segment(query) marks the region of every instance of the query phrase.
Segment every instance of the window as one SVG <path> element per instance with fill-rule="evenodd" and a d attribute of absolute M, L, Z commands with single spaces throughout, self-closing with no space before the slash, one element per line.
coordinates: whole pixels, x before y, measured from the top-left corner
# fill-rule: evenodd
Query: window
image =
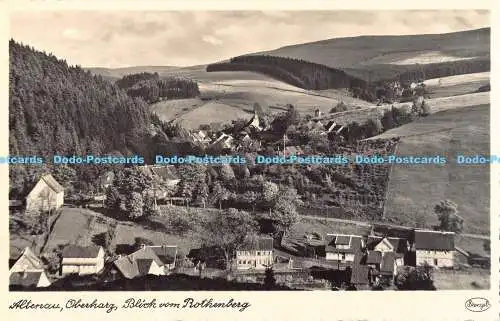
<path fill-rule="evenodd" d="M 260 252 L 258 250 L 256 253 L 257 256 L 260 256 Z"/>
<path fill-rule="evenodd" d="M 434 265 L 437 266 L 438 264 L 438 259 L 434 259 Z"/>
<path fill-rule="evenodd" d="M 342 260 L 345 260 L 346 258 L 346 257 L 345 253 L 342 253 Z"/>

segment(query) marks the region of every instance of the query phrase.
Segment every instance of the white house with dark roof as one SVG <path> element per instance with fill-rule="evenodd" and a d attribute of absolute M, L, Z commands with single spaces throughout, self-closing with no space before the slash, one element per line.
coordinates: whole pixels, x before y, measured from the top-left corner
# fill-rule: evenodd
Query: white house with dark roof
<path fill-rule="evenodd" d="M 69 245 L 62 250 L 62 261 L 61 263 L 63 275 L 73 274 L 84 275 L 96 274 L 102 271 L 104 267 L 104 262 L 105 254 L 104 249 L 100 246 L 87 246 Z"/>
<path fill-rule="evenodd" d="M 259 269 L 265 269 L 273 264 L 273 239 L 269 237 L 260 237 L 256 242 L 252 242 L 243 246 L 243 247 L 236 251 L 236 267 L 238 270 Z"/>
<path fill-rule="evenodd" d="M 54 210 L 58 209 L 63 206 L 64 202 L 64 189 L 55 179 L 51 174 L 46 174 L 48 175 L 43 175 L 40 179 L 35 185 L 26 198 L 26 209 L 28 212 L 33 211 L 45 211 Z"/>
<path fill-rule="evenodd" d="M 327 234 L 325 238 L 325 256 L 326 260 L 336 261 L 340 263 L 344 263 L 351 264 L 354 262 L 355 255 L 360 252 L 365 245 L 362 237 L 354 235 L 332 234 Z"/>
<path fill-rule="evenodd" d="M 455 263 L 455 244 L 454 239 L 455 233 L 449 232 L 426 230 L 415 230 L 415 241 L 416 261 L 417 265 L 422 265 L 427 264 L 434 267 L 453 267 Z"/>

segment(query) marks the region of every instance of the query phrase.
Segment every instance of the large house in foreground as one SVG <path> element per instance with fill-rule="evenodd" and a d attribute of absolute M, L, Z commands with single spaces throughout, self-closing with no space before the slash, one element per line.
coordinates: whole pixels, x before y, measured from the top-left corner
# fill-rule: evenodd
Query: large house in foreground
<path fill-rule="evenodd" d="M 10 268 L 9 273 L 9 285 L 15 287 L 31 288 L 46 287 L 52 285 L 45 272 L 43 263 L 32 251 L 29 247 L 26 247 L 22 253 Z"/>
<path fill-rule="evenodd" d="M 26 208 L 27 212 L 34 211 L 45 211 L 56 210 L 63 206 L 64 200 L 64 189 L 55 179 L 50 173 L 46 175 L 42 176 L 30 192 L 26 198 Z"/>
<path fill-rule="evenodd" d="M 123 256 L 114 261 L 114 266 L 121 276 L 127 279 L 131 279 L 147 275 L 165 275 L 165 271 L 163 265 L 163 263 L 151 248 L 143 246 L 142 248 L 126 256 Z"/>
<path fill-rule="evenodd" d="M 453 267 L 455 264 L 455 252 L 456 252 L 454 239 L 455 233 L 449 232 L 426 230 L 415 230 L 415 243 L 416 265 L 422 265 L 427 264 L 433 267 L 439 268 L 440 267 Z"/>
<path fill-rule="evenodd" d="M 262 237 L 252 244 L 247 244 L 241 248 L 236 252 L 236 266 L 238 270 L 259 269 L 265 269 L 273 264 L 273 238 L 267 237 Z"/>
<path fill-rule="evenodd" d="M 325 256 L 326 260 L 332 261 L 336 261 L 340 263 L 348 265 L 352 265 L 355 259 L 355 255 L 363 249 L 365 245 L 364 242 L 363 237 L 354 235 L 332 234 L 327 234 L 325 238 Z"/>
<path fill-rule="evenodd" d="M 104 267 L 105 250 L 100 246 L 86 246 L 86 247 L 74 245 L 69 245 L 62 250 L 62 260 L 61 264 L 62 268 L 61 274 L 65 275 L 72 274 L 85 275 L 96 274 L 102 271 Z"/>

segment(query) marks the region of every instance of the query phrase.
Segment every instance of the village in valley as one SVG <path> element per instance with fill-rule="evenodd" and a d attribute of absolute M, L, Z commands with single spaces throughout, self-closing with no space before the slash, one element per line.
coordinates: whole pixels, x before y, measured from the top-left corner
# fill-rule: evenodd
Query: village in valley
<path fill-rule="evenodd" d="M 47 161 L 42 164 L 10 164 L 9 226 L 10 236 L 9 278 L 11 291 L 277 290 L 432 290 L 485 289 L 490 288 L 489 166 L 461 167 L 451 162 L 446 164 L 288 163 L 258 163 L 258 156 L 276 158 L 318 156 L 334 158 L 385 157 L 392 155 L 442 155 L 444 147 L 450 158 L 455 153 L 489 151 L 489 46 L 485 56 L 447 62 L 393 66 L 374 64 L 367 77 L 355 76 L 366 72 L 365 65 L 338 70 L 328 66 L 285 55 L 247 55 L 193 69 L 139 70 L 115 75 L 112 70 L 75 68 L 52 55 L 10 40 L 10 155 L 39 155 Z M 106 155 L 121 159 L 139 155 L 146 160 L 141 164 L 55 164 L 50 161 L 54 155 Z M 158 163 L 158 158 L 194 156 L 245 158 L 242 163 Z M 480 44 L 489 39 L 489 28 L 470 31 Z M 279 87 L 280 95 L 267 93 Z M 456 82 L 446 88 L 450 77 Z M 269 95 L 280 102 L 263 99 Z"/>

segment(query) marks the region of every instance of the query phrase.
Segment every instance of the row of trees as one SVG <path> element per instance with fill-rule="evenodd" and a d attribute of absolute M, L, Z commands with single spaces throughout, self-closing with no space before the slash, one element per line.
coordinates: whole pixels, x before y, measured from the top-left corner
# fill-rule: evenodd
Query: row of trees
<path fill-rule="evenodd" d="M 196 97 L 200 94 L 198 86 L 196 82 L 184 79 L 168 78 L 170 79 L 151 79 L 141 80 L 128 87 L 120 87 L 123 89 L 132 97 L 140 97 L 150 104 L 165 99 L 179 99 Z"/>

